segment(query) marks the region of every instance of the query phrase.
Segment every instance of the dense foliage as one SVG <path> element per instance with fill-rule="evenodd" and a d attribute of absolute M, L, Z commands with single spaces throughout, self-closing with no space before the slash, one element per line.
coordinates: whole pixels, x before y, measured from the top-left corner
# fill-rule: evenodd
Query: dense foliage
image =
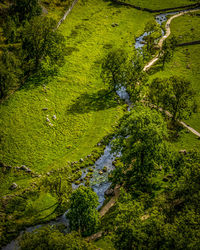
<path fill-rule="evenodd" d="M 139 191 L 151 190 L 153 184 L 149 182 L 149 178 L 155 171 L 155 167 L 165 163 L 166 156 L 168 152 L 167 146 L 165 140 L 167 137 L 167 128 L 162 116 L 154 110 L 147 107 L 143 107 L 142 105 L 133 109 L 125 118 L 122 122 L 119 130 L 117 139 L 115 140 L 114 145 L 115 150 L 120 150 L 122 153 L 122 158 L 121 158 L 127 169 L 125 176 L 127 187 L 135 193 Z M 118 182 L 118 178 L 112 180 Z"/>
<path fill-rule="evenodd" d="M 36 230 L 31 233 L 26 232 L 21 236 L 20 241 L 20 249 L 23 250 L 29 249 L 32 250 L 43 250 L 50 249 L 48 250 L 62 249 L 66 249 L 83 250 L 96 249 L 93 247 L 78 235 L 78 233 L 74 232 L 65 235 L 57 229 L 53 227 L 47 226 L 48 227 L 43 227 Z"/>
<path fill-rule="evenodd" d="M 58 67 L 63 66 L 66 53 L 65 37 L 56 29 L 56 22 L 52 19 L 41 15 L 41 9 L 38 0 L 28 0 L 24 1 L 20 0 L 21 1 L 14 1 L 8 9 L 7 15 L 5 17 L 2 22 L 3 33 L 7 46 L 4 47 L 0 59 L 0 64 L 2 65 L 0 73 L 0 98 L 6 97 L 13 89 L 16 89 L 23 85 L 29 77 L 38 74 L 42 76 L 46 76 L 54 74 L 58 71 Z M 12 61 L 14 63 L 8 63 Z M 7 74 L 4 72 L 10 72 Z M 15 74 L 11 73 L 15 71 Z"/>
<path fill-rule="evenodd" d="M 161 107 L 165 110 L 167 110 L 171 112 L 173 120 L 185 118 L 192 113 L 194 105 L 193 96 L 194 98 L 194 92 L 193 90 L 190 82 L 180 77 L 174 76 L 167 79 L 163 79 L 157 78 L 153 80 L 150 86 L 149 91 L 149 98 L 151 102 L 157 106 L 157 108 Z"/>
<path fill-rule="evenodd" d="M 79 231 L 84 236 L 92 234 L 96 229 L 98 225 L 99 221 L 99 215 L 97 210 L 98 202 L 98 196 L 91 189 L 81 185 L 78 189 L 73 192 L 71 198 L 71 202 L 69 211 L 67 214 L 67 218 L 69 218 L 70 222 L 70 229 L 73 230 Z"/>
<path fill-rule="evenodd" d="M 115 208 L 103 222 L 103 226 L 106 231 L 113 231 L 113 239 L 116 249 L 198 249 L 200 232 L 200 216 L 199 197 L 200 187 L 199 183 L 200 171 L 199 167 L 200 161 L 200 157 L 199 152 L 188 152 L 184 151 L 179 153 L 174 152 L 171 144 L 170 151 L 167 140 L 167 132 L 166 125 L 161 115 L 147 107 L 138 106 L 132 111 L 121 124 L 120 130 L 114 146 L 115 149 L 121 149 L 122 155 L 120 160 L 123 164 L 117 164 L 112 176 L 112 181 L 123 185 L 120 198 Z"/>

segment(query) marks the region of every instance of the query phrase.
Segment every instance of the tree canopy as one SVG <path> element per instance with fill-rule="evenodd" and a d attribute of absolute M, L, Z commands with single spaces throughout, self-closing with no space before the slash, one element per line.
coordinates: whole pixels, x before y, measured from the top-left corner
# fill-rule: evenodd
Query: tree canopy
<path fill-rule="evenodd" d="M 99 215 L 97 210 L 98 202 L 98 196 L 92 190 L 92 189 L 81 185 L 80 187 L 73 192 L 70 201 L 70 208 L 68 213 L 67 214 L 67 218 L 69 218 L 70 222 L 70 229 L 73 230 L 79 231 L 82 235 L 86 236 L 92 234 L 96 229 L 98 225 L 99 221 Z"/>
<path fill-rule="evenodd" d="M 23 33 L 22 40 L 22 49 L 23 49 L 26 72 L 28 73 L 35 72 L 39 69 L 43 71 L 44 73 L 49 72 L 47 73 L 54 72 L 57 68 L 57 66 L 62 66 L 64 62 L 64 58 L 66 54 L 65 46 L 65 39 L 63 35 L 59 33 L 59 31 L 55 29 L 56 24 L 54 20 L 50 18 L 44 17 L 35 17 L 28 23 L 26 23 Z"/>
<path fill-rule="evenodd" d="M 190 114 L 191 114 L 193 110 L 194 100 L 193 102 L 194 92 L 190 83 L 189 81 L 177 76 L 172 76 L 174 77 L 166 78 L 157 78 L 153 80 L 150 86 L 149 91 L 149 99 L 152 103 L 157 105 L 157 107 L 161 107 L 166 110 L 170 111 L 172 115 L 173 120 L 185 118 Z"/>
<path fill-rule="evenodd" d="M 122 154 L 122 160 L 125 164 L 129 170 L 126 175 L 127 175 L 127 185 L 134 187 L 131 185 L 137 185 L 144 190 L 147 183 L 148 178 L 153 173 L 151 172 L 155 170 L 155 166 L 165 162 L 167 151 L 167 147 L 165 141 L 167 137 L 167 127 L 165 122 L 162 116 L 156 111 L 142 105 L 140 105 L 131 110 L 131 111 L 125 118 L 121 123 L 117 138 L 114 143 L 114 150 L 121 150 Z"/>
<path fill-rule="evenodd" d="M 29 20 L 34 17 L 40 15 L 42 11 L 42 9 L 40 5 L 38 0 L 13 0 L 13 4 L 11 8 L 11 13 L 18 17 L 20 23 L 21 22 L 25 20 Z"/>
<path fill-rule="evenodd" d="M 54 227 L 48 226 L 46 227 L 42 227 L 33 231 L 32 233 L 28 232 L 25 232 L 20 238 L 19 245 L 20 243 L 20 249 L 23 250 L 28 250 L 26 249 L 35 250 L 43 250 L 47 249 L 51 250 L 60 249 L 72 249 L 77 250 L 82 249 L 95 249 L 92 245 L 88 243 L 75 232 L 69 233 L 65 235 L 57 229 Z"/>
<path fill-rule="evenodd" d="M 4 50 L 0 56 L 0 98 L 1 98 L 5 97 L 8 93 L 10 91 L 13 89 L 13 90 L 18 86 L 20 81 L 19 78 L 22 73 L 21 69 L 20 68 L 20 61 L 16 58 L 15 54 L 8 50 Z"/>

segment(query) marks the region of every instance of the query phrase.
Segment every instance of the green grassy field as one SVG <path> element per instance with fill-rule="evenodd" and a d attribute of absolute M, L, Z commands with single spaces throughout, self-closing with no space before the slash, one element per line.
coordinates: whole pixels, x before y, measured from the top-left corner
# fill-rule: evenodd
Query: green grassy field
<path fill-rule="evenodd" d="M 179 47 L 175 49 L 174 56 L 170 62 L 166 64 L 164 71 L 161 70 L 154 74 L 150 76 L 150 80 L 156 77 L 169 77 L 173 75 L 178 75 L 183 77 L 191 82 L 193 87 L 195 91 L 195 98 L 198 105 L 197 112 L 192 115 L 189 119 L 185 120 L 186 123 L 195 129 L 199 132 L 200 130 L 200 76 L 199 67 L 200 69 L 200 59 L 199 57 L 200 45 L 192 45 L 190 46 Z M 187 42 L 196 40 L 200 40 L 200 34 L 199 30 L 200 24 L 200 17 L 193 14 L 191 15 L 185 15 L 180 17 L 173 20 L 171 24 L 171 35 L 174 35 L 177 39 L 179 43 Z M 176 143 L 178 148 L 193 148 L 200 149 L 200 141 L 195 136 L 190 133 L 187 133 L 185 130 L 181 132 L 180 137 Z M 154 66 L 154 69 L 159 68 L 159 64 Z"/>
<path fill-rule="evenodd" d="M 114 94 L 108 98 L 105 97 L 107 87 L 103 83 L 100 78 L 100 62 L 104 55 L 113 47 L 122 47 L 128 51 L 132 51 L 134 40 L 134 36 L 141 34 L 147 21 L 153 17 L 149 14 L 140 12 L 124 7 L 116 8 L 105 1 L 95 1 L 89 1 L 87 5 L 79 5 L 78 3 L 60 28 L 66 39 L 68 50 L 66 57 L 66 64 L 60 71 L 59 75 L 53 79 L 45 80 L 41 81 L 41 79 L 30 81 L 27 86 L 18 91 L 3 104 L 0 111 L 1 117 L 0 125 L 1 143 L 1 156 L 0 161 L 15 166 L 24 164 L 36 171 L 41 172 L 62 166 L 69 160 L 75 161 L 89 154 L 92 150 L 95 144 L 105 136 L 113 131 L 113 126 L 123 114 L 123 106 L 118 104 Z M 118 23 L 119 27 L 111 27 L 112 23 Z M 54 126 L 48 126 L 47 117 Z M 56 115 L 57 119 L 53 120 L 53 115 Z M 56 13 L 50 13 L 50 15 L 56 16 Z M 46 84 L 46 91 L 42 84 Z M 42 108 L 49 108 L 44 112 Z"/>
<path fill-rule="evenodd" d="M 177 1 L 171 0 L 165 0 L 167 1 L 161 0 L 162 1 L 158 0 L 151 1 L 145 0 L 127 0 L 128 3 L 131 3 L 137 6 L 139 6 L 145 8 L 149 8 L 154 10 L 168 8 L 178 7 L 180 6 L 189 5 L 194 3 L 196 2 L 192 2 L 189 0 L 175 0 Z"/>
<path fill-rule="evenodd" d="M 92 152 L 98 142 L 104 137 L 114 131 L 114 126 L 124 113 L 124 104 L 118 100 L 116 94 L 108 94 L 108 87 L 100 80 L 101 62 L 102 58 L 113 48 L 123 48 L 132 54 L 134 46 L 134 37 L 143 33 L 145 23 L 154 18 L 150 14 L 124 7 L 117 7 L 105 1 L 90 0 L 86 5 L 77 4 L 59 29 L 66 38 L 67 47 L 66 62 L 56 77 L 47 79 L 35 78 L 26 83 L 24 87 L 17 91 L 6 101 L 0 106 L 0 136 L 1 140 L 0 161 L 7 165 L 16 166 L 25 165 L 38 173 L 44 173 L 67 165 L 67 161 L 75 161 L 86 156 Z M 9 213 L 9 221 L 5 220 L 7 212 L 3 208 L 4 213 L 0 222 L 0 234 L 7 238 L 11 239 L 13 235 L 25 225 L 37 224 L 56 217 L 58 213 L 52 213 L 56 199 L 46 190 L 37 190 L 35 194 L 30 194 L 23 208 L 13 207 Z M 15 206 L 17 202 L 13 194 L 17 195 L 22 193 L 24 189 L 31 188 L 32 183 L 36 182 L 39 186 L 39 178 L 34 179 L 28 174 L 11 172 L 0 173 L 1 186 L 0 191 L 1 197 L 6 195 L 11 197 L 9 202 Z M 62 8 L 49 9 L 49 15 L 59 21 Z M 8 188 L 14 182 L 18 184 L 18 189 L 12 191 Z M 66 179 L 69 173 L 64 173 L 61 178 Z M 112 27 L 113 23 L 117 22 L 118 26 Z M 3 228 L 12 221 L 7 227 L 6 232 Z M 52 119 L 55 114 L 57 119 Z"/>

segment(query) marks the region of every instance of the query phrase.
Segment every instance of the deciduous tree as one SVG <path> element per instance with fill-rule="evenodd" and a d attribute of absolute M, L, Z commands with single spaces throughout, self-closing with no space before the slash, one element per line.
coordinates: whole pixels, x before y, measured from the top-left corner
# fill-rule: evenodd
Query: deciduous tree
<path fill-rule="evenodd" d="M 94 233 L 98 225 L 99 221 L 99 215 L 97 210 L 98 202 L 98 196 L 91 190 L 93 189 L 84 186 L 80 186 L 79 188 L 72 193 L 69 212 L 68 211 L 67 217 L 70 221 L 70 226 L 71 230 L 75 230 L 81 232 L 81 234 L 85 236 Z"/>
<path fill-rule="evenodd" d="M 2 98 L 6 96 L 10 90 L 14 89 L 20 84 L 20 80 L 19 78 L 22 73 L 22 72 L 20 68 L 20 62 L 13 53 L 8 50 L 4 50 L 0 57 L 0 98 Z"/>
<path fill-rule="evenodd" d="M 22 40 L 22 48 L 24 53 L 25 69 L 26 73 L 30 75 L 30 72 L 35 72 L 39 70 L 39 69 L 45 73 L 54 73 L 58 66 L 62 66 L 64 63 L 64 58 L 66 54 L 65 46 L 65 39 L 63 35 L 59 33 L 59 31 L 55 29 L 56 23 L 53 19 L 45 17 L 36 17 L 29 22 L 31 23 L 26 23 L 23 33 Z"/>
<path fill-rule="evenodd" d="M 148 188 L 148 183 L 150 184 L 151 181 L 150 178 L 153 172 L 155 172 L 155 166 L 165 162 L 168 151 L 165 141 L 167 137 L 167 128 L 162 116 L 157 111 L 141 105 L 134 108 L 125 118 L 122 122 L 119 130 L 117 138 L 114 143 L 114 150 L 121 150 L 122 154 L 122 160 L 126 165 L 128 169 L 126 176 L 126 183 L 129 188 L 133 188 L 136 185 L 139 190 L 139 188 L 144 191 L 151 187 L 151 184 Z"/>

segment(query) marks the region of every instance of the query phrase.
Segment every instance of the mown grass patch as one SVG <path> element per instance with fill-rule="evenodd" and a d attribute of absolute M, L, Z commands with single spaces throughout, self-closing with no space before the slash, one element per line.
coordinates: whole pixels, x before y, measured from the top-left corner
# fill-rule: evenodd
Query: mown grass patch
<path fill-rule="evenodd" d="M 185 120 L 186 123 L 195 129 L 199 132 L 200 130 L 200 75 L 200 70 L 199 72 L 200 64 L 199 52 L 200 50 L 200 45 L 190 45 L 192 46 L 177 47 L 175 50 L 174 55 L 170 62 L 166 63 L 164 71 L 161 70 L 161 66 L 158 62 L 152 69 L 151 72 L 150 81 L 156 77 L 163 78 L 172 76 L 177 75 L 183 77 L 191 82 L 195 92 L 195 99 L 197 103 L 197 108 L 196 113 L 192 114 L 192 115 L 189 119 Z M 200 20 L 199 16 L 193 15 L 185 15 L 180 17 L 173 20 L 171 26 L 171 35 L 177 36 L 178 43 L 187 42 L 194 40 L 198 40 L 200 37 L 200 33 L 198 27 L 200 24 Z M 185 129 L 180 133 L 180 136 L 177 140 L 176 144 L 178 149 L 183 148 L 189 149 L 194 148 L 200 149 L 200 141 L 193 134 L 189 133 L 188 134 Z M 158 70 L 159 72 L 153 73 Z"/>

